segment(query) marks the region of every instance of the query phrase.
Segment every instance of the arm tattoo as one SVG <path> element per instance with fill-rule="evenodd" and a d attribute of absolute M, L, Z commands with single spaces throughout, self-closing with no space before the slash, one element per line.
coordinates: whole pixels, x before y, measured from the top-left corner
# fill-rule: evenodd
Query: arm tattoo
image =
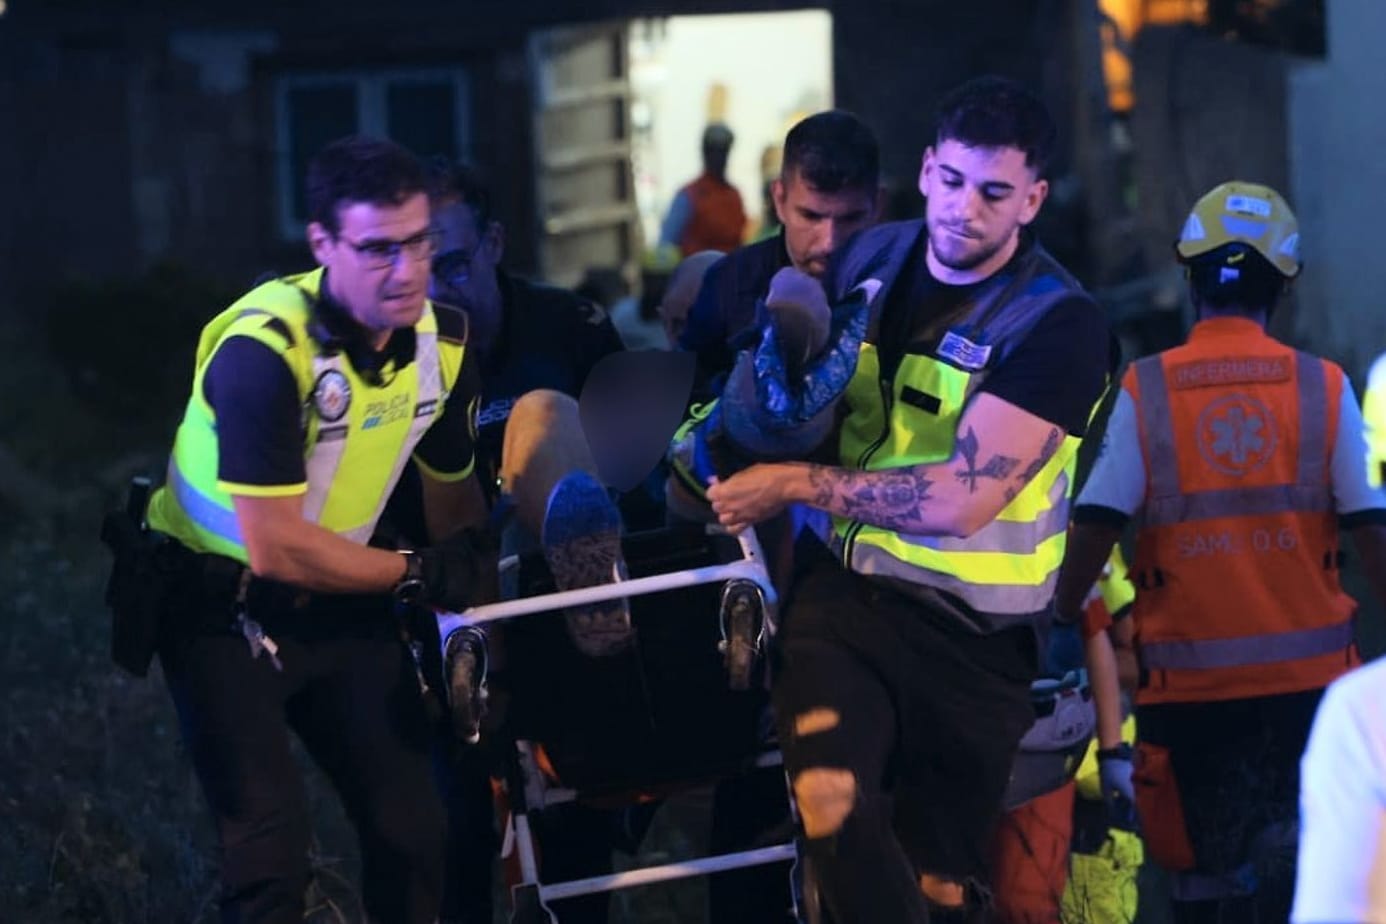
<path fill-rule="evenodd" d="M 812 494 L 809 504 L 836 515 L 905 534 L 935 534 L 938 528 L 937 515 L 930 521 L 928 502 L 936 500 L 933 490 L 937 478 L 946 476 L 945 465 L 957 465 L 956 457 L 949 461 L 876 471 L 864 471 L 819 465 L 809 465 L 808 476 Z M 968 485 L 969 493 L 976 493 L 978 479 L 1010 480 L 1003 489 L 1007 502 L 1013 499 L 1043 468 L 1062 442 L 1063 430 L 1052 428 L 1038 456 L 1016 475 L 1021 460 L 996 454 L 980 467 L 976 463 L 980 441 L 970 427 L 968 433 L 957 440 L 958 453 L 966 463 L 966 467 L 952 470 L 958 481 Z"/>
<path fill-rule="evenodd" d="M 967 433 L 957 441 L 957 450 L 967 463 L 967 467 L 955 470 L 954 475 L 958 480 L 967 484 L 970 492 L 976 494 L 978 478 L 986 478 L 1000 481 L 1007 479 L 1019 464 L 1020 460 L 1002 455 L 994 455 L 979 469 L 976 462 L 979 446 L 979 441 L 973 428 L 969 427 Z"/>
<path fill-rule="evenodd" d="M 809 479 L 814 491 L 813 506 L 853 519 L 884 528 L 904 532 L 918 532 L 924 529 L 923 503 L 931 498 L 930 489 L 934 482 L 922 476 L 921 466 L 888 471 L 868 472 L 814 465 L 810 468 Z"/>
<path fill-rule="evenodd" d="M 1022 488 L 1037 476 L 1060 446 L 1063 438 L 1063 432 L 1057 428 L 1052 427 L 1039 454 L 1024 470 L 1020 475 L 1018 479 Z"/>

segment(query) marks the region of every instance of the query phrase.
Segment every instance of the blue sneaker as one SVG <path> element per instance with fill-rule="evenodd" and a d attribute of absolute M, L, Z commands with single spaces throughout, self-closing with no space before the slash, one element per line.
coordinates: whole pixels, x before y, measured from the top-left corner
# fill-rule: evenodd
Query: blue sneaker
<path fill-rule="evenodd" d="M 541 538 L 544 555 L 559 590 L 579 589 L 625 579 L 626 573 L 620 542 L 622 524 L 619 512 L 604 487 L 588 473 L 579 471 L 567 475 L 554 487 L 548 499 Z M 634 636 L 627 599 L 620 598 L 566 609 L 565 618 L 570 636 L 575 645 L 584 655 L 598 657 L 616 654 L 628 647 Z"/>

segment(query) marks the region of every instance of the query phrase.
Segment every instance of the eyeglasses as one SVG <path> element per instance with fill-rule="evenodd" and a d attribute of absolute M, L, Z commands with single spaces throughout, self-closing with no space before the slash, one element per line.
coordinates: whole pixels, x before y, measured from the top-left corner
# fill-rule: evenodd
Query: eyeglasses
<path fill-rule="evenodd" d="M 402 241 L 390 240 L 368 240 L 360 242 L 350 240 L 343 235 L 341 237 L 356 253 L 367 268 L 376 270 L 391 268 L 397 263 L 402 253 L 411 261 L 419 261 L 431 258 L 437 249 L 439 235 L 436 229 L 429 229 Z"/>
<path fill-rule="evenodd" d="M 481 244 L 479 241 L 470 251 L 460 249 L 448 251 L 438 255 L 434 258 L 431 266 L 432 274 L 440 281 L 454 287 L 465 285 L 470 279 L 474 258 Z"/>

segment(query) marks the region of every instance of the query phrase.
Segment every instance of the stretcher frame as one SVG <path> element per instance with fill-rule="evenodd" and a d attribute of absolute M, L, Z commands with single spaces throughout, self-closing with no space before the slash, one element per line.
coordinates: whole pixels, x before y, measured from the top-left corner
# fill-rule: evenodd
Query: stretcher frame
<path fill-rule="evenodd" d="M 503 836 L 502 857 L 516 853 L 521 878 L 512 888 L 511 924 L 557 924 L 558 920 L 546 902 L 707 875 L 728 870 L 799 859 L 795 842 L 646 867 L 565 882 L 544 883 L 539 880 L 537 851 L 528 816 L 530 810 L 575 801 L 580 797 L 578 791 L 546 785 L 529 741 L 515 740 L 517 779 L 509 780 L 510 813 Z M 766 568 L 764 553 L 754 529 L 746 529 L 736 536 L 742 558 L 721 564 L 697 567 L 590 587 L 525 597 L 438 615 L 439 640 L 445 650 L 449 635 L 457 630 L 580 605 L 736 580 L 750 581 L 758 590 L 764 607 L 757 646 L 773 629 L 778 599 Z M 751 765 L 760 768 L 782 765 L 778 750 L 766 750 Z M 501 573 L 519 567 L 519 557 L 512 555 L 500 561 Z M 719 614 L 723 643 L 728 643 L 724 613 Z M 719 526 L 707 526 L 708 534 L 723 533 Z"/>

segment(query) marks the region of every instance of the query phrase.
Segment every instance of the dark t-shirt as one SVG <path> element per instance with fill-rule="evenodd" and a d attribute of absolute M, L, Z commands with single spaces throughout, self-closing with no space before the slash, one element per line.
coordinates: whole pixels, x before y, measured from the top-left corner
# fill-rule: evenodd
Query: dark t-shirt
<path fill-rule="evenodd" d="M 306 484 L 302 407 L 296 382 L 282 356 L 260 341 L 249 337 L 232 336 L 217 349 L 203 377 L 203 394 L 216 415 L 219 455 L 218 480 L 239 486 L 285 486 Z M 442 412 L 416 446 L 415 455 L 431 468 L 442 473 L 460 473 L 471 464 L 474 452 L 467 408 L 477 388 L 476 371 L 464 357 L 463 368 Z M 345 351 L 357 373 L 389 375 L 391 370 L 412 361 L 415 342 L 412 329 L 396 331 L 383 351 L 372 351 L 364 342 L 364 336 L 341 320 L 340 309 L 320 305 L 319 318 L 327 318 L 324 337 Z M 453 309 L 435 307 L 440 339 L 465 337 L 465 318 Z"/>
<path fill-rule="evenodd" d="M 987 375 L 978 391 L 990 393 L 1079 437 L 1085 433 L 1090 412 L 1104 389 L 1112 340 L 1104 312 L 1089 298 L 1077 295 L 1059 301 Z M 887 296 L 882 315 L 879 345 L 883 372 L 892 370 L 906 352 L 933 353 L 943 335 L 936 322 L 959 311 L 984 283 L 958 286 L 944 283 L 931 276 L 921 246 L 915 249 Z M 941 630 L 953 634 L 979 661 L 1008 676 L 1023 676 L 1034 667 L 1037 654 L 1035 633 L 1021 627 L 979 637 L 956 618 L 983 625 L 988 621 L 956 596 L 940 592 L 944 607 L 925 605 L 921 614 Z M 1026 235 L 1013 261 L 1022 257 L 1034 241 Z M 902 581 L 887 581 L 896 591 L 909 592 Z"/>
<path fill-rule="evenodd" d="M 499 279 L 503 302 L 502 330 L 493 348 L 479 363 L 482 401 L 478 415 L 478 463 L 493 477 L 499 471 L 504 428 L 514 404 L 521 395 L 536 389 L 553 389 L 577 399 L 592 368 L 604 357 L 625 348 L 609 316 L 601 307 L 569 291 L 501 273 Z"/>
<path fill-rule="evenodd" d="M 709 267 L 695 300 L 689 311 L 685 328 L 679 339 L 678 349 L 696 353 L 698 362 L 694 391 L 696 400 L 705 400 L 719 393 L 722 379 L 731 370 L 735 357 L 734 343 L 740 335 L 754 324 L 757 301 L 766 295 L 771 279 L 778 270 L 791 264 L 781 234 L 737 249 Z"/>
<path fill-rule="evenodd" d="M 1104 389 L 1112 340 L 1105 313 L 1091 299 L 1077 294 L 1054 305 L 1025 336 L 1022 342 L 989 373 L 977 390 L 990 393 L 1079 437 L 1084 436 L 1092 407 Z M 932 277 L 921 248 L 916 249 L 887 298 L 881 321 L 882 363 L 897 363 L 905 352 L 933 352 L 942 334 L 927 337 L 924 333 L 935 321 L 956 311 L 985 283 L 950 285 Z M 1024 236 L 1012 264 L 1034 244 Z"/>

